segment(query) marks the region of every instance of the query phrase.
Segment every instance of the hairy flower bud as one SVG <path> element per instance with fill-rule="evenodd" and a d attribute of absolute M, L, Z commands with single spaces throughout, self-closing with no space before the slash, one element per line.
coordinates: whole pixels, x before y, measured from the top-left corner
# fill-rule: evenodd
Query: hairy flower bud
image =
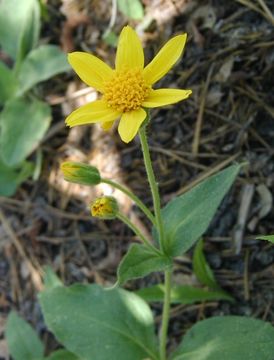
<path fill-rule="evenodd" d="M 91 212 L 92 216 L 104 219 L 114 219 L 116 216 L 119 210 L 118 204 L 115 198 L 111 196 L 102 196 L 104 197 L 97 198 L 91 205 Z"/>
<path fill-rule="evenodd" d="M 64 179 L 69 182 L 76 183 L 84 185 L 96 185 L 100 183 L 101 179 L 100 174 L 97 168 L 89 165 L 78 162 L 65 162 L 61 164 L 61 169 L 64 175 Z"/>

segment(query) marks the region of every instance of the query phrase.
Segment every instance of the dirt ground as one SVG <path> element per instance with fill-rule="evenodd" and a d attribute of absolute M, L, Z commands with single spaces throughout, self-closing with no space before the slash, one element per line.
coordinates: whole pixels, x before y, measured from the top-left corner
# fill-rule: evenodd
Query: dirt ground
<path fill-rule="evenodd" d="M 264 241 L 254 240 L 257 234 L 274 234 L 273 190 L 274 186 L 274 97 L 273 93 L 274 73 L 274 21 L 272 0 L 214 0 L 210 1 L 178 0 L 144 0 L 145 18 L 141 21 L 130 21 L 119 12 L 112 30 L 118 35 L 123 25 L 129 23 L 136 28 L 144 43 L 147 59 L 151 59 L 159 47 L 173 35 L 188 32 L 188 40 L 183 58 L 166 77 L 159 82 L 159 87 L 174 87 L 192 89 L 193 95 L 187 100 L 173 106 L 154 110 L 149 128 L 149 140 L 155 170 L 159 182 L 163 205 L 175 195 L 182 194 L 201 180 L 235 162 L 249 162 L 224 200 L 204 238 L 206 256 L 221 286 L 237 300 L 232 304 L 224 301 L 173 307 L 170 329 L 170 348 L 174 347 L 186 330 L 197 320 L 214 315 L 233 314 L 252 316 L 274 323 L 274 247 Z M 41 85 L 38 92 L 52 105 L 53 118 L 51 127 L 41 145 L 43 163 L 39 181 L 27 180 L 12 198 L 0 198 L 0 353 L 5 360 L 6 345 L 3 335 L 4 324 L 9 310 L 14 309 L 34 325 L 50 350 L 57 346 L 45 327 L 37 299 L 41 283 L 42 266 L 51 265 L 67 285 L 76 281 L 109 285 L 115 282 L 117 265 L 131 242 L 138 240 L 119 220 L 104 222 L 90 217 L 88 204 L 97 195 L 112 193 L 112 189 L 105 185 L 93 189 L 65 183 L 59 169 L 60 164 L 67 159 L 82 161 L 98 166 L 103 174 L 126 185 L 143 199 L 148 206 L 152 205 L 144 170 L 138 137 L 128 145 L 121 142 L 116 130 L 106 133 L 96 126 L 67 129 L 63 119 L 75 108 L 97 97 L 97 93 L 80 82 L 72 71 Z M 105 43 L 101 36 L 109 26 L 112 10 L 112 1 L 63 1 L 47 1 L 48 18 L 44 20 L 42 41 L 58 44 L 66 51 L 80 50 L 92 52 L 110 64 L 114 63 L 115 49 Z M 177 284 L 197 284 L 191 265 L 192 251 L 177 259 L 174 280 Z M 120 193 L 115 192 L 123 211 L 146 232 L 150 232 L 149 225 L 138 210 Z M 161 275 L 154 274 L 142 280 L 129 282 L 125 287 L 132 289 L 161 281 Z M 159 314 L 160 305 L 155 305 L 155 313 Z"/>

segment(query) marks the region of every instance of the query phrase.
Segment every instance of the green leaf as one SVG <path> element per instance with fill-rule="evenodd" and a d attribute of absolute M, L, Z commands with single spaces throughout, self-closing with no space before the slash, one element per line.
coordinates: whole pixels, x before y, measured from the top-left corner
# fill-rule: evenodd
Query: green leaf
<path fill-rule="evenodd" d="M 226 316 L 222 317 L 215 317 L 199 322 L 188 331 L 179 347 L 170 359 L 174 360 L 259 360 L 273 360 L 274 348 L 274 329 L 269 323 L 259 320 L 246 317 L 234 316 Z"/>
<path fill-rule="evenodd" d="M 43 45 L 31 51 L 25 59 L 20 68 L 19 75 L 18 74 L 19 82 L 19 95 L 21 95 L 28 90 L 38 83 L 49 79 L 55 75 L 60 73 L 66 71 L 70 70 L 70 65 L 68 64 L 67 57 L 62 51 L 59 47 L 52 45 Z"/>
<path fill-rule="evenodd" d="M 14 74 L 11 69 L 8 68 L 4 63 L 0 61 L 0 105 L 5 103 L 8 99 L 12 97 L 12 96 L 15 92 L 17 84 Z"/>
<path fill-rule="evenodd" d="M 257 236 L 256 239 L 259 240 L 266 240 L 270 242 L 274 243 L 274 235 L 259 235 L 261 236 Z"/>
<path fill-rule="evenodd" d="M 148 358 L 152 360 L 157 359 L 156 351 L 156 337 L 154 333 L 153 318 L 151 311 L 147 304 L 140 298 L 134 294 L 121 289 L 106 290 L 96 285 L 83 285 L 77 284 L 70 287 L 56 287 L 40 294 L 40 301 L 47 326 L 54 334 L 59 341 L 67 349 L 81 358 L 86 359 L 107 360 L 105 359 L 134 360 L 138 360 Z"/>
<path fill-rule="evenodd" d="M 44 282 L 45 290 L 50 290 L 54 288 L 59 286 L 63 286 L 63 284 L 62 282 L 50 266 L 46 266 L 44 269 Z"/>
<path fill-rule="evenodd" d="M 30 162 L 24 161 L 19 167 L 15 168 L 11 168 L 6 165 L 0 160 L 0 196 L 11 196 L 15 193 L 18 186 L 30 176 L 33 172 L 33 164 Z"/>
<path fill-rule="evenodd" d="M 36 46 L 39 37 L 40 29 L 40 8 L 38 0 L 5 0 L 0 2 L 0 44 L 3 50 L 8 54 L 19 64 L 20 62 L 33 47 Z"/>
<path fill-rule="evenodd" d="M 2 159 L 8 166 L 14 166 L 22 162 L 30 153 L 34 151 L 43 137 L 49 126 L 51 117 L 51 109 L 47 104 L 36 100 L 28 101 L 22 98 L 18 98 L 8 102 L 1 114 L 0 119 L 1 133 L 0 146 Z"/>
<path fill-rule="evenodd" d="M 107 44 L 113 47 L 117 47 L 118 41 L 118 36 L 112 31 L 108 31 L 103 34 L 103 39 L 105 42 Z"/>
<path fill-rule="evenodd" d="M 16 192 L 17 186 L 17 182 L 18 172 L 12 168 L 8 167 L 4 163 L 0 161 L 0 196 L 11 196 Z"/>
<path fill-rule="evenodd" d="M 140 1 L 141 0 L 118 0 L 118 8 L 124 15 L 130 19 L 139 20 L 141 20 L 144 16 L 144 12 L 143 7 Z"/>
<path fill-rule="evenodd" d="M 144 245 L 136 244 L 132 244 L 129 249 L 127 253 L 124 257 L 119 265 L 117 273 L 118 279 L 118 283 L 122 284 L 131 279 L 143 277 L 153 272 L 158 271 L 163 271 L 171 267 L 172 263 L 171 259 L 163 255 L 157 253 Z"/>
<path fill-rule="evenodd" d="M 53 353 L 48 357 L 43 360 L 81 360 L 77 356 L 66 350 L 65 350 L 61 349 L 63 350 L 58 350 Z"/>
<path fill-rule="evenodd" d="M 29 161 L 24 161 L 24 162 L 20 164 L 20 171 L 17 178 L 17 184 L 18 186 L 30 176 L 33 174 L 34 168 L 34 163 Z"/>
<path fill-rule="evenodd" d="M 189 286 L 173 286 L 171 290 L 171 302 L 174 304 L 192 304 L 197 302 L 201 302 L 215 300 L 224 300 L 233 301 L 232 297 L 222 291 L 211 291 L 200 288 Z M 159 284 L 157 285 L 141 289 L 135 292 L 138 295 L 148 302 L 163 302 L 164 298 L 164 284 Z"/>
<path fill-rule="evenodd" d="M 212 289 L 220 289 L 220 287 L 216 281 L 213 273 L 209 265 L 206 260 L 205 256 L 203 252 L 203 241 L 201 238 L 196 245 L 194 250 L 193 261 L 193 269 L 195 274 L 197 278 L 201 283 L 202 284 L 207 286 Z"/>
<path fill-rule="evenodd" d="M 43 357 L 44 347 L 42 343 L 38 337 L 35 332 L 29 324 L 18 316 L 15 312 L 11 312 L 8 318 L 7 325 L 5 333 L 10 353 L 14 360 L 36 360 Z"/>
<path fill-rule="evenodd" d="M 186 252 L 201 236 L 205 232 L 211 221 L 219 205 L 234 181 L 240 169 L 241 165 L 233 165 L 215 175 L 210 177 L 186 193 L 169 202 L 166 207 L 162 210 L 165 236 L 164 249 L 166 254 L 173 257 L 178 256 Z"/>

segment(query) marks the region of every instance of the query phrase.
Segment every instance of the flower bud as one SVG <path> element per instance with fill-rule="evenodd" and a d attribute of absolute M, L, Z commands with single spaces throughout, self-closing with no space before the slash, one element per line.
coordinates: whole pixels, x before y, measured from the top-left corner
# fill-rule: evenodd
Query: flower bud
<path fill-rule="evenodd" d="M 100 174 L 97 168 L 89 165 L 78 162 L 65 162 L 61 164 L 61 169 L 64 175 L 64 179 L 69 182 L 85 185 L 96 185 L 100 183 L 101 179 Z"/>
<path fill-rule="evenodd" d="M 119 210 L 118 204 L 115 198 L 111 196 L 102 196 L 104 197 L 97 198 L 91 205 L 91 212 L 92 216 L 104 219 L 114 219 L 116 216 Z"/>

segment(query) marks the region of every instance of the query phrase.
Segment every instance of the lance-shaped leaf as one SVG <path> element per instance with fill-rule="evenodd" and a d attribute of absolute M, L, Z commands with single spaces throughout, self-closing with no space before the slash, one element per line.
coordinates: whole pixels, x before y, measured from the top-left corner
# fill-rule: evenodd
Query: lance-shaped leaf
<path fill-rule="evenodd" d="M 104 360 L 108 359 L 131 360 L 149 359 L 153 360 L 157 360 L 156 338 L 154 333 L 153 318 L 151 311 L 147 304 L 141 298 L 134 294 L 121 289 L 106 290 L 96 285 L 81 285 L 77 284 L 67 288 L 62 286 L 58 286 L 43 292 L 40 296 L 40 300 L 46 323 L 49 328 L 64 347 L 73 353 L 78 355 L 82 359 L 89 359 Z"/>
<path fill-rule="evenodd" d="M 27 322 L 22 319 L 15 313 L 11 312 L 8 318 L 8 320 L 5 334 L 8 343 L 9 351 L 14 360 L 36 360 L 42 358 L 44 351 L 44 347 L 42 343 L 32 328 Z"/>
<path fill-rule="evenodd" d="M 256 239 L 259 240 L 264 240 L 274 243 L 274 235 L 259 235 L 261 236 L 257 236 Z"/>
<path fill-rule="evenodd" d="M 49 126 L 51 118 L 51 112 L 50 108 L 47 104 L 37 100 L 28 101 L 27 99 L 19 98 L 8 102 L 1 114 L 0 118 L 1 134 L 0 143 L 2 160 L 9 166 L 14 166 L 21 163 L 39 144 Z"/>
<path fill-rule="evenodd" d="M 20 62 L 32 48 L 36 46 L 39 37 L 40 29 L 40 8 L 39 1 L 35 0 L 7 0 L 0 2 L 0 44 L 4 51 L 8 54 L 19 64 Z"/>
<path fill-rule="evenodd" d="M 142 4 L 140 0 L 118 0 L 118 9 L 126 16 L 130 19 L 140 20 L 141 19 L 144 17 L 144 12 Z"/>
<path fill-rule="evenodd" d="M 0 160 L 0 196 L 11 196 L 15 193 L 18 186 L 30 176 L 33 174 L 34 168 L 33 163 L 25 161 L 18 167 L 14 168 L 10 167 L 3 163 L 1 159 Z"/>
<path fill-rule="evenodd" d="M 196 287 L 186 285 L 178 286 L 180 285 L 171 287 L 171 303 L 176 304 L 192 304 L 198 302 L 210 301 L 215 300 L 222 300 L 233 301 L 233 298 L 221 290 L 208 290 Z M 157 285 L 141 289 L 135 292 L 138 295 L 148 302 L 163 302 L 165 293 L 165 289 L 164 284 L 159 284 Z"/>
<path fill-rule="evenodd" d="M 30 89 L 35 85 L 42 81 L 48 80 L 55 75 L 68 70 L 71 69 L 66 56 L 59 47 L 52 45 L 43 45 L 35 49 L 30 52 L 21 65 L 20 70 L 18 77 L 19 84 L 18 95 L 21 95 L 25 92 Z"/>
<path fill-rule="evenodd" d="M 49 290 L 58 286 L 63 286 L 63 284 L 62 282 L 55 273 L 53 269 L 49 266 L 47 266 L 42 270 L 44 270 L 44 274 L 43 278 L 44 286 L 45 290 Z"/>
<path fill-rule="evenodd" d="M 171 357 L 172 360 L 259 360 L 273 360 L 274 348 L 274 329 L 271 324 L 263 321 L 246 317 L 234 316 L 224 316 L 222 317 L 215 317 L 197 323 L 188 331 L 179 347 Z"/>
<path fill-rule="evenodd" d="M 206 260 L 203 250 L 203 241 L 201 238 L 197 243 L 194 250 L 193 259 L 193 270 L 197 278 L 201 283 L 202 284 L 207 286 L 212 289 L 220 289 L 220 287 L 217 282 L 215 278 L 214 274 Z"/>
<path fill-rule="evenodd" d="M 4 63 L 0 61 L 0 105 L 3 105 L 8 99 L 12 97 L 15 92 L 17 84 L 14 74 L 11 69 L 7 67 Z"/>
<path fill-rule="evenodd" d="M 241 165 L 233 165 L 215 175 L 210 177 L 186 193 L 169 202 L 162 211 L 165 235 L 164 240 L 164 249 L 166 254 L 173 257 L 178 256 L 186 252 L 201 236 L 205 232 L 211 221 L 219 205 L 234 181 L 240 169 Z"/>
<path fill-rule="evenodd" d="M 118 283 L 122 284 L 131 279 L 143 277 L 153 272 L 159 271 L 163 271 L 171 267 L 172 263 L 171 259 L 152 250 L 144 245 L 136 244 L 132 244 L 129 249 L 127 253 L 122 260 L 118 268 L 117 274 L 118 276 Z"/>

